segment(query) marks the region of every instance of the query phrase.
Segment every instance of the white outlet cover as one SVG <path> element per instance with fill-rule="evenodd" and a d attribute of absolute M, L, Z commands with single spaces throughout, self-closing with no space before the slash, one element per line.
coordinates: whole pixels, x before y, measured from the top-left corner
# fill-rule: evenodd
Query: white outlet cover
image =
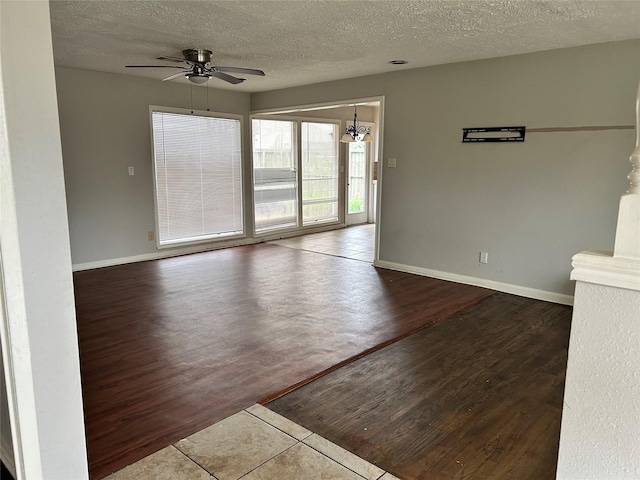
<path fill-rule="evenodd" d="M 395 158 L 388 158 L 387 163 L 387 167 L 390 168 L 396 168 L 397 164 L 397 159 Z"/>

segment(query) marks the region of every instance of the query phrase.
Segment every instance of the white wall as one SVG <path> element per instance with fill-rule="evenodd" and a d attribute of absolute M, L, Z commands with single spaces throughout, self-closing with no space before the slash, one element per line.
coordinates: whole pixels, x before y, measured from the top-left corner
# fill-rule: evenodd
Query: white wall
<path fill-rule="evenodd" d="M 633 150 L 634 130 L 528 134 L 524 144 L 461 144 L 462 127 L 525 125 L 529 128 L 634 124 L 634 94 L 640 74 L 640 41 L 628 41 L 439 66 L 281 90 L 252 94 L 252 109 L 284 108 L 290 105 L 310 104 L 360 97 L 385 96 L 384 147 L 382 158 L 397 157 L 397 169 L 383 168 L 379 259 L 392 264 L 440 271 L 569 296 L 574 290 L 569 278 L 571 255 L 588 247 L 612 248 L 619 195 L 626 187 L 629 153 Z M 489 252 L 489 264 L 481 265 L 478 261 L 479 251 Z"/>
<path fill-rule="evenodd" d="M 639 375 L 640 355 L 640 291 L 578 281 L 576 285 L 576 302 L 573 313 L 557 473 L 558 480 L 634 480 L 640 478 L 640 379 Z"/>
<path fill-rule="evenodd" d="M 58 115 L 56 97 L 48 2 L 1 1 L 0 6 L 0 239 L 2 283 L 0 326 L 8 403 L 18 479 L 67 479 L 80 480 L 88 478 L 71 264 Z M 24 74 L 34 69 L 33 58 L 24 52 L 37 52 L 37 74 Z"/>
<path fill-rule="evenodd" d="M 175 82 L 166 82 L 123 75 L 110 74 L 58 67 L 56 73 L 72 254 L 73 264 L 137 256 L 156 252 L 155 242 L 147 240 L 147 231 L 155 231 L 149 105 L 155 105 L 180 108 L 191 108 L 191 85 Z M 250 94 L 210 88 L 209 93 L 209 104 L 211 111 L 244 115 L 248 118 Z M 207 110 L 206 88 L 193 86 L 193 109 Z M 245 135 L 244 153 L 245 165 L 249 165 L 249 136 Z M 128 166 L 134 166 L 135 176 L 128 176 Z M 247 217 L 246 224 L 251 225 L 253 220 Z M 250 174 L 249 168 L 245 168 L 245 175 Z M 248 120 L 244 126 L 248 133 Z"/>

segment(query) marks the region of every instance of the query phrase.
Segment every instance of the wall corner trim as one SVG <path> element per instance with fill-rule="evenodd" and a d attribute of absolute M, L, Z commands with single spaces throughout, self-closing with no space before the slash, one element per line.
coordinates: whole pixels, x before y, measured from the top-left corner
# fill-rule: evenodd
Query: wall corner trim
<path fill-rule="evenodd" d="M 469 285 L 488 288 L 498 291 L 543 301 L 565 305 L 573 305 L 574 296 L 510 284 L 474 277 L 419 267 L 401 264 L 380 260 L 376 260 L 373 265 L 377 267 L 400 271 Z"/>

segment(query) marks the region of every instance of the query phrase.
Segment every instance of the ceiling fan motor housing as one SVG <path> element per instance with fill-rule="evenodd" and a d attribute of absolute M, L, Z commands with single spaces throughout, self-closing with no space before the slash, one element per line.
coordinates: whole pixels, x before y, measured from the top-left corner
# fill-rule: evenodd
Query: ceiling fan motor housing
<path fill-rule="evenodd" d="M 189 61 L 201 63 L 203 64 L 210 63 L 212 54 L 212 50 L 202 49 L 186 49 L 182 51 L 182 53 L 185 59 Z"/>

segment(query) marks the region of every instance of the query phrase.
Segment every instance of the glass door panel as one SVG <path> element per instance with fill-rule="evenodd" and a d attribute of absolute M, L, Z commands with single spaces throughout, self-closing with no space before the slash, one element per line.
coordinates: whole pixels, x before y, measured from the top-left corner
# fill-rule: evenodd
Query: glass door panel
<path fill-rule="evenodd" d="M 347 201 L 347 224 L 365 223 L 367 220 L 367 201 L 368 195 L 367 184 L 367 173 L 368 159 L 367 152 L 368 144 L 363 142 L 348 143 L 348 178 Z"/>
<path fill-rule="evenodd" d="M 301 166 L 302 178 L 302 217 L 304 226 L 324 222 L 334 222 L 338 220 L 339 165 L 338 158 L 338 145 L 337 141 L 338 125 L 331 123 L 323 123 L 301 122 L 301 146 L 302 162 Z"/>
<path fill-rule="evenodd" d="M 294 227 L 298 226 L 298 189 L 297 166 L 296 123 L 291 121 L 252 119 L 252 125 L 255 221 L 256 232 L 279 228 Z"/>

